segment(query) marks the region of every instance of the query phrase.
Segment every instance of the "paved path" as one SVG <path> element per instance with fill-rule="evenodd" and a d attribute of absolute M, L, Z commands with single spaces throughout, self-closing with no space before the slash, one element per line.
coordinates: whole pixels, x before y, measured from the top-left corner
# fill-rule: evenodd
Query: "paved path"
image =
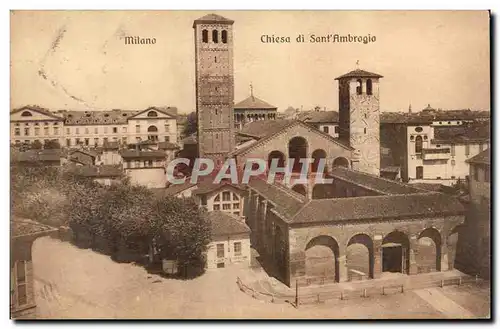
<path fill-rule="evenodd" d="M 433 307 L 444 315 L 449 318 L 454 319 L 476 318 L 476 316 L 458 304 L 454 301 L 443 294 L 440 290 L 442 288 L 429 288 L 425 289 L 417 290 L 414 292 L 421 298 L 427 302 Z"/>

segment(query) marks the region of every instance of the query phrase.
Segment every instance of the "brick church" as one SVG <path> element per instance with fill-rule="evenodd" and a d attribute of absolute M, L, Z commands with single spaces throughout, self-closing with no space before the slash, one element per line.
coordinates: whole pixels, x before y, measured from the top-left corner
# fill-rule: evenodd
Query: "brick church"
<path fill-rule="evenodd" d="M 380 105 L 379 100 L 381 75 L 358 69 L 337 77 L 339 100 L 339 139 L 298 120 L 261 120 L 248 123 L 237 132 L 234 128 L 233 20 L 213 14 L 194 20 L 196 72 L 196 97 L 198 124 L 198 156 L 211 158 L 220 163 L 229 158 L 234 158 L 239 165 L 251 158 L 265 159 L 268 164 L 276 158 L 281 166 L 293 159 L 291 182 L 270 184 L 258 178 L 241 187 L 244 208 L 241 215 L 251 230 L 250 237 L 252 247 L 259 252 L 267 270 L 288 286 L 298 281 L 308 284 L 316 282 L 340 282 L 348 280 L 378 278 L 384 272 L 397 272 L 407 275 L 452 269 L 455 265 L 455 254 L 457 237 L 464 219 L 464 209 L 457 199 L 444 194 L 425 191 L 391 180 L 380 178 Z M 307 182 L 295 183 L 294 178 L 301 170 L 300 158 L 312 159 Z M 320 160 L 324 158 L 326 175 L 334 181 L 327 184 L 314 184 Z"/>

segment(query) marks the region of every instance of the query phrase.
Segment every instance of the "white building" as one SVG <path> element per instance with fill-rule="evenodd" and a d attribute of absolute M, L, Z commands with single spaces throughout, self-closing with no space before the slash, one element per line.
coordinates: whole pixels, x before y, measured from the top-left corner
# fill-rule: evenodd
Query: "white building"
<path fill-rule="evenodd" d="M 62 147 L 76 147 L 80 145 L 88 147 L 98 147 L 108 142 L 116 142 L 123 145 L 136 143 L 140 141 L 149 140 L 177 144 L 177 109 L 173 107 L 152 107 L 139 111 L 126 111 L 117 109 L 109 111 L 65 111 L 52 112 L 36 106 L 26 106 L 15 110 L 10 113 L 11 131 L 11 143 L 16 144 L 31 143 L 37 140 L 41 142 L 57 139 Z"/>

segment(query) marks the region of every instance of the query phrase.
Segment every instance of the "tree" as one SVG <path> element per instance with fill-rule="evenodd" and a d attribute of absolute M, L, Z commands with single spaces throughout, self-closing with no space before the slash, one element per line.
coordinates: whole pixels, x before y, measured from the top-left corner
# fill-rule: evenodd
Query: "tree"
<path fill-rule="evenodd" d="M 45 140 L 44 145 L 44 149 L 60 149 L 61 147 L 58 140 L 57 139 L 54 139 L 50 140 Z"/>
<path fill-rule="evenodd" d="M 204 211 L 200 209 L 193 199 L 189 198 L 184 199 L 172 197 L 165 197 L 160 199 L 156 203 L 155 208 L 157 212 L 157 217 L 151 226 L 152 230 L 152 235 L 158 244 L 160 249 L 160 253 L 163 258 L 174 259 L 178 260 L 178 266 L 184 276 L 188 276 L 188 271 L 191 269 L 203 271 L 204 265 L 204 254 L 210 241 L 210 236 L 211 228 Z"/>
<path fill-rule="evenodd" d="M 42 144 L 39 140 L 35 140 L 32 144 L 31 142 L 30 148 L 34 150 L 38 150 L 42 149 L 43 145 Z"/>
<path fill-rule="evenodd" d="M 196 132 L 197 132 L 197 128 L 198 124 L 197 120 L 197 116 L 196 112 L 192 112 L 188 114 L 186 120 L 186 124 L 184 128 L 183 134 L 184 136 L 188 136 Z"/>

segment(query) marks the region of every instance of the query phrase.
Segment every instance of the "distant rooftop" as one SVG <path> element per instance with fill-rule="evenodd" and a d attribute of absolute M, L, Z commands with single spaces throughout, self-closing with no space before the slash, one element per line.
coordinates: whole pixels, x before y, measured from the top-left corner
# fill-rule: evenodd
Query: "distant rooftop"
<path fill-rule="evenodd" d="M 481 152 L 475 156 L 465 161 L 468 163 L 490 165 L 490 150 L 489 148 Z"/>
<path fill-rule="evenodd" d="M 249 109 L 260 110 L 258 109 L 266 110 L 270 110 L 277 109 L 277 107 L 270 104 L 252 95 L 240 102 L 235 105 L 234 104 L 234 109 L 237 110 Z"/>
<path fill-rule="evenodd" d="M 227 237 L 229 235 L 250 233 L 250 228 L 244 223 L 242 219 L 235 215 L 231 214 L 227 212 L 219 211 L 210 211 L 207 215 L 209 221 L 211 225 L 211 237 L 218 237 L 223 236 Z"/>
<path fill-rule="evenodd" d="M 337 80 L 348 78 L 381 78 L 384 76 L 374 73 L 373 73 L 359 69 L 358 69 L 351 71 L 336 78 L 334 79 Z"/>
<path fill-rule="evenodd" d="M 309 111 L 307 112 L 303 112 L 299 113 L 298 119 L 303 121 L 307 123 L 338 123 L 339 121 L 339 116 L 338 112 L 334 111 Z"/>
<path fill-rule="evenodd" d="M 193 27 L 194 27 L 199 24 L 224 24 L 231 25 L 235 22 L 222 16 L 215 14 L 212 13 L 199 18 L 195 20 L 194 21 Z"/>

